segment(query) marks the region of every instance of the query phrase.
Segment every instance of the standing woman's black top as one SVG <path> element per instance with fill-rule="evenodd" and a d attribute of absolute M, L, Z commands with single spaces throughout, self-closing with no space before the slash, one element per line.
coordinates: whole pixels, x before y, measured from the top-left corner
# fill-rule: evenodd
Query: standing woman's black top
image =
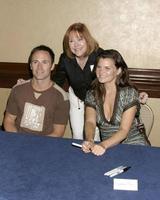
<path fill-rule="evenodd" d="M 89 56 L 85 66 L 82 70 L 78 63 L 77 64 L 76 58 L 74 58 L 72 59 L 67 57 L 65 53 L 61 54 L 59 61 L 58 66 L 54 75 L 53 74 L 53 79 L 56 83 L 62 87 L 67 77 L 67 79 L 69 84 L 72 88 L 73 89 L 76 96 L 83 101 L 85 100 L 87 90 L 90 89 L 91 82 L 96 78 L 95 74 L 93 71 L 93 70 L 97 56 L 102 50 L 100 47 L 98 50 L 92 52 Z"/>

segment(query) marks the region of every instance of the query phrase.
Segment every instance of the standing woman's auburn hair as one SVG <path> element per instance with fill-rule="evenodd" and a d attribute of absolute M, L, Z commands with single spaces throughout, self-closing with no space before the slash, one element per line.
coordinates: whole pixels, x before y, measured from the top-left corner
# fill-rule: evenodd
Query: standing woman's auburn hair
<path fill-rule="evenodd" d="M 133 87 L 131 83 L 130 84 L 129 76 L 128 67 L 126 63 L 121 55 L 118 51 L 113 49 L 108 49 L 110 50 L 103 50 L 98 56 L 95 64 L 95 68 L 94 71 L 96 71 L 97 66 L 100 59 L 103 59 L 108 58 L 113 60 L 117 69 L 121 68 L 121 72 L 117 77 L 116 83 L 117 87 L 124 87 L 131 86 Z M 101 99 L 103 99 L 106 93 L 105 89 L 104 84 L 100 83 L 97 78 L 93 81 L 92 86 L 93 91 L 94 89 L 94 94 L 97 100 L 100 98 Z"/>
<path fill-rule="evenodd" d="M 87 48 L 86 55 L 83 56 L 87 56 L 93 52 L 93 51 L 98 49 L 99 47 L 99 45 L 97 41 L 93 38 L 88 29 L 86 25 L 82 23 L 75 23 L 70 26 L 69 27 L 66 32 L 63 39 L 63 50 L 69 58 L 73 58 L 74 56 L 74 55 L 71 51 L 69 45 L 69 36 L 72 31 L 76 33 L 78 38 L 83 38 L 85 39 L 87 44 Z"/>

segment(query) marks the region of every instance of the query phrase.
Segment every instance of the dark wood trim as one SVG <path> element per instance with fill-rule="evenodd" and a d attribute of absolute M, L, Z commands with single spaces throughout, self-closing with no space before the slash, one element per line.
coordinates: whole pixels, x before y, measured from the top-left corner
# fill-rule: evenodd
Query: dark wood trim
<path fill-rule="evenodd" d="M 0 62 L 0 88 L 10 88 L 14 86 L 19 78 L 28 79 L 32 76 L 30 76 L 29 68 L 27 64 L 28 63 L 20 63 L 4 62 Z"/>
<path fill-rule="evenodd" d="M 150 98 L 160 98 L 160 69 L 152 69 L 134 68 L 130 68 L 129 70 L 130 78 L 133 84 L 136 85 L 136 86 L 141 93 L 143 91 L 148 93 Z"/>
<path fill-rule="evenodd" d="M 147 92 L 151 98 L 160 98 L 160 69 L 133 68 L 129 68 L 130 80 L 131 78 L 132 83 L 136 85 L 136 86 L 140 92 L 143 91 Z M 0 88 L 10 88 L 14 85 L 15 85 L 18 79 L 21 78 L 28 79 L 31 77 L 29 69 L 27 63 L 20 63 L 4 62 L 0 62 Z"/>

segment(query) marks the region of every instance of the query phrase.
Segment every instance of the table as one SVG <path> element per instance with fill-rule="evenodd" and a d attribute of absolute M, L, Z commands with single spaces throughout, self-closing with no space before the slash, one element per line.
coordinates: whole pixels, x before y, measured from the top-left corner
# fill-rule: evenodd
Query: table
<path fill-rule="evenodd" d="M 156 147 L 149 147 L 121 144 L 109 149 L 105 155 L 98 157 L 91 154 L 85 154 L 78 148 L 71 146 L 72 141 L 81 142 L 76 140 L 68 139 L 46 137 L 21 134 L 7 133 L 0 131 L 0 200 L 73 200 L 158 200 L 160 197 L 160 148 Z M 128 171 L 117 176 L 115 178 L 134 179 L 138 179 L 139 183 L 139 191 L 123 191 L 113 190 L 113 178 L 102 175 L 107 171 L 120 165 L 132 166 Z"/>

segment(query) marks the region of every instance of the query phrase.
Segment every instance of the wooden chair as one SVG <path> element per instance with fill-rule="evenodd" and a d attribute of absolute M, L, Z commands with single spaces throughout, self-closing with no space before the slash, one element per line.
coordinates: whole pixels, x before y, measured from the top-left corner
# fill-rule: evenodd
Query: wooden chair
<path fill-rule="evenodd" d="M 143 104 L 142 106 L 141 104 L 140 116 L 141 120 L 145 127 L 146 132 L 146 136 L 149 137 L 151 131 L 153 126 L 154 120 L 154 115 L 153 111 L 149 105 L 145 104 Z"/>

